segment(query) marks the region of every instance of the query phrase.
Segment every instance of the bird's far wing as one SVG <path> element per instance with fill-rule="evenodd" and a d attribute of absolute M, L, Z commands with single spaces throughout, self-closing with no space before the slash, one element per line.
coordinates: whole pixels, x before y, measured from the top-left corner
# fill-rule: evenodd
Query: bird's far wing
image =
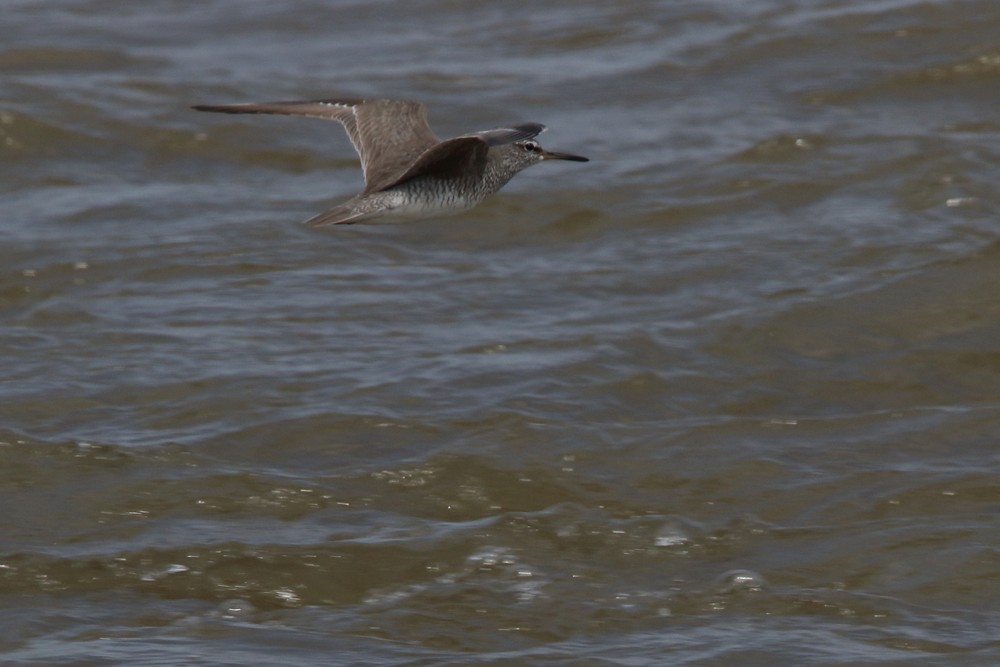
<path fill-rule="evenodd" d="M 538 123 L 526 123 L 504 128 L 499 128 L 478 132 L 464 136 L 478 137 L 490 146 L 506 144 L 527 140 L 535 137 L 546 130 L 546 126 Z"/>

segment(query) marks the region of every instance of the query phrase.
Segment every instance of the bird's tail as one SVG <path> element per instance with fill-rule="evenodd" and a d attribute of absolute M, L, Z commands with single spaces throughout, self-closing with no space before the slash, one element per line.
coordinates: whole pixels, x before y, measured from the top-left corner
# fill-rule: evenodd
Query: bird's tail
<path fill-rule="evenodd" d="M 372 213 L 361 211 L 350 201 L 344 204 L 323 212 L 304 221 L 304 224 L 311 226 L 325 226 L 337 224 L 353 224 L 374 217 Z"/>

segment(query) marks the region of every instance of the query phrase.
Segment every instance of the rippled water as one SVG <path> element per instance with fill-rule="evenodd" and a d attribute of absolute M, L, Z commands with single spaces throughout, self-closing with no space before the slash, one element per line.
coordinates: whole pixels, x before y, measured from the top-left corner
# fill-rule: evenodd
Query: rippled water
<path fill-rule="evenodd" d="M 5 664 L 564 664 L 568 665 L 993 664 L 1000 660 L 1000 478 L 1000 240 L 998 236 L 1000 133 L 1000 7 L 993 2 L 815 1 L 553 3 L 473 2 L 201 3 L 13 0 L 4 6 L 0 52 L 0 365 L 0 650 Z M 481 207 L 455 218 L 407 225 L 309 229 L 297 223 L 359 190 L 361 172 L 338 126 L 303 119 L 198 115 L 190 104 L 337 96 L 419 98 L 442 137 L 524 120 L 547 123 L 546 148 L 582 153 L 593 161 L 535 166 Z"/>

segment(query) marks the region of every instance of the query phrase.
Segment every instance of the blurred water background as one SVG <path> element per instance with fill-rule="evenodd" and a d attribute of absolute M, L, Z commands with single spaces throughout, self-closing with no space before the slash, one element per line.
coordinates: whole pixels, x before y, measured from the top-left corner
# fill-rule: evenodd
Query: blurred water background
<path fill-rule="evenodd" d="M 1000 4 L 986 0 L 766 0 L 687 2 L 344 1 L 6 0 L 0 20 L 0 651 L 3 664 L 708 665 L 988 665 L 1000 663 L 1000 196 Z M 589 155 L 591 162 L 534 166 L 488 203 L 456 218 L 397 226 L 306 228 L 298 223 L 360 189 L 358 162 L 339 125 L 306 119 L 196 114 L 188 105 L 340 96 L 399 97 L 423 101 L 441 137 L 527 120 L 548 124 L 544 147 Z"/>

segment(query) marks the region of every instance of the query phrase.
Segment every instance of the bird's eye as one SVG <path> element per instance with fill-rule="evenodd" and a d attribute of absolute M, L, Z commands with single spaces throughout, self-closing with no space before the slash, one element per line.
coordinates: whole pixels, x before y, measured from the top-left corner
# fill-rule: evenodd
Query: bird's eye
<path fill-rule="evenodd" d="M 539 147 L 538 142 L 530 141 L 523 144 L 526 151 L 532 152 L 536 151 Z"/>

